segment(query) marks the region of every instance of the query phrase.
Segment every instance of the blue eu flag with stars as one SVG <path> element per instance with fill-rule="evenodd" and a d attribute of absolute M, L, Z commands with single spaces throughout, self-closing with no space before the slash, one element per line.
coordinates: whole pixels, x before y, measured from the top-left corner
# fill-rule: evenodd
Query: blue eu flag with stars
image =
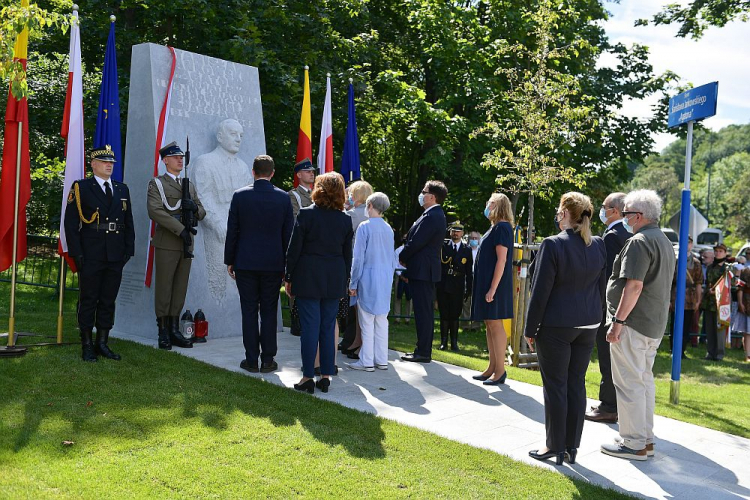
<path fill-rule="evenodd" d="M 115 44 L 115 23 L 111 22 L 106 49 L 100 93 L 99 105 L 94 140 L 94 149 L 101 148 L 110 145 L 116 159 L 113 170 L 112 179 L 122 182 L 123 178 L 123 169 L 121 145 L 120 112 L 117 66 Z"/>
<path fill-rule="evenodd" d="M 360 155 L 354 103 L 354 91 L 353 86 L 350 82 L 348 89 L 348 120 L 342 157 L 341 168 L 341 173 L 344 178 L 347 185 L 352 181 L 361 179 L 360 162 Z"/>

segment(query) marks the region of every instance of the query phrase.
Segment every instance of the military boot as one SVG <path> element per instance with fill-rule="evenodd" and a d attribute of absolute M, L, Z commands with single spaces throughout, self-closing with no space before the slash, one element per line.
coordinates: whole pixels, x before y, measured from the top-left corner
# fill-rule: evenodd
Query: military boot
<path fill-rule="evenodd" d="M 179 316 L 172 316 L 170 321 L 169 334 L 169 338 L 172 344 L 172 345 L 183 348 L 192 348 L 193 346 L 192 342 L 184 337 L 179 330 Z"/>
<path fill-rule="evenodd" d="M 439 347 L 440 350 L 446 350 L 448 345 L 448 321 L 440 319 L 441 343 Z"/>
<path fill-rule="evenodd" d="M 159 349 L 171 350 L 171 345 L 169 333 L 170 323 L 170 317 L 157 317 L 158 333 L 158 345 Z"/>
<path fill-rule="evenodd" d="M 117 354 L 110 350 L 108 346 L 109 329 L 101 329 L 97 328 L 96 338 L 95 343 L 95 350 L 97 354 L 102 356 L 108 359 L 117 360 L 117 361 L 121 360 L 121 356 Z"/>
<path fill-rule="evenodd" d="M 458 342 L 457 343 L 459 324 L 459 320 L 451 321 L 450 333 L 451 345 L 451 350 L 455 352 L 459 351 Z"/>
<path fill-rule="evenodd" d="M 97 358 L 92 341 L 92 328 L 81 328 L 80 332 L 82 348 L 82 360 L 89 362 L 96 362 Z"/>

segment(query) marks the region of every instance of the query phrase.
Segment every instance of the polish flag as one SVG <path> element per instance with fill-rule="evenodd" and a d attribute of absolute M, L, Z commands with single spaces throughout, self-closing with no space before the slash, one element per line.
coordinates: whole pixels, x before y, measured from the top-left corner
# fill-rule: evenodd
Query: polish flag
<path fill-rule="evenodd" d="M 322 122 L 318 156 L 317 160 L 319 172 L 321 174 L 333 171 L 333 154 L 332 131 L 331 95 L 330 72 L 327 76 L 326 93 Z"/>
<path fill-rule="evenodd" d="M 61 136 L 66 140 L 65 155 L 65 167 L 62 202 L 61 207 L 60 234 L 58 248 L 58 253 L 63 256 L 70 267 L 75 273 L 76 269 L 73 259 L 69 257 L 64 225 L 66 209 L 78 210 L 74 203 L 67 204 L 72 195 L 70 191 L 73 183 L 85 177 L 85 159 L 82 84 L 82 72 L 80 38 L 80 29 L 78 12 L 74 7 L 73 16 L 71 21 L 69 59 L 69 73 Z"/>

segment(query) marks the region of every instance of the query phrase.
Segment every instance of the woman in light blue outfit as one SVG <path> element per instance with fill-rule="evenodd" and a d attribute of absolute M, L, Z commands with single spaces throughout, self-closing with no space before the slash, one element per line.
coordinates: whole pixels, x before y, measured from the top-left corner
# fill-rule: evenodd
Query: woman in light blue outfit
<path fill-rule="evenodd" d="M 359 225 L 356 232 L 350 282 L 350 295 L 357 297 L 359 325 L 361 329 L 362 343 L 358 361 L 346 365 L 353 369 L 372 372 L 376 368 L 384 370 L 388 368 L 388 315 L 390 308 L 392 278 L 396 265 L 393 252 L 394 244 L 394 236 L 392 228 L 383 220 L 382 215 L 390 206 L 389 198 L 383 193 L 377 192 L 370 195 L 366 200 L 366 209 L 369 219 Z"/>

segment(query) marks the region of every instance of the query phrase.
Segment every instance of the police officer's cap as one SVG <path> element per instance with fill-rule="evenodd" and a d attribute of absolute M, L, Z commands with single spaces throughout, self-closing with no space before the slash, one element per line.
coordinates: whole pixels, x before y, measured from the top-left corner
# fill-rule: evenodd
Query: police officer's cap
<path fill-rule="evenodd" d="M 185 156 L 184 152 L 181 149 L 177 144 L 177 143 L 173 141 L 160 149 L 159 153 L 162 159 L 163 159 L 169 156 Z"/>
<path fill-rule="evenodd" d="M 106 145 L 102 148 L 98 148 L 91 151 L 90 157 L 92 160 L 96 160 L 104 162 L 116 162 L 116 159 L 110 145 Z"/>
<path fill-rule="evenodd" d="M 315 170 L 315 168 L 312 164 L 310 159 L 306 158 L 295 164 L 294 168 L 294 172 L 295 174 L 301 171 L 306 171 Z"/>
<path fill-rule="evenodd" d="M 464 226 L 458 221 L 456 221 L 449 226 L 449 229 L 452 231 L 464 231 Z"/>

